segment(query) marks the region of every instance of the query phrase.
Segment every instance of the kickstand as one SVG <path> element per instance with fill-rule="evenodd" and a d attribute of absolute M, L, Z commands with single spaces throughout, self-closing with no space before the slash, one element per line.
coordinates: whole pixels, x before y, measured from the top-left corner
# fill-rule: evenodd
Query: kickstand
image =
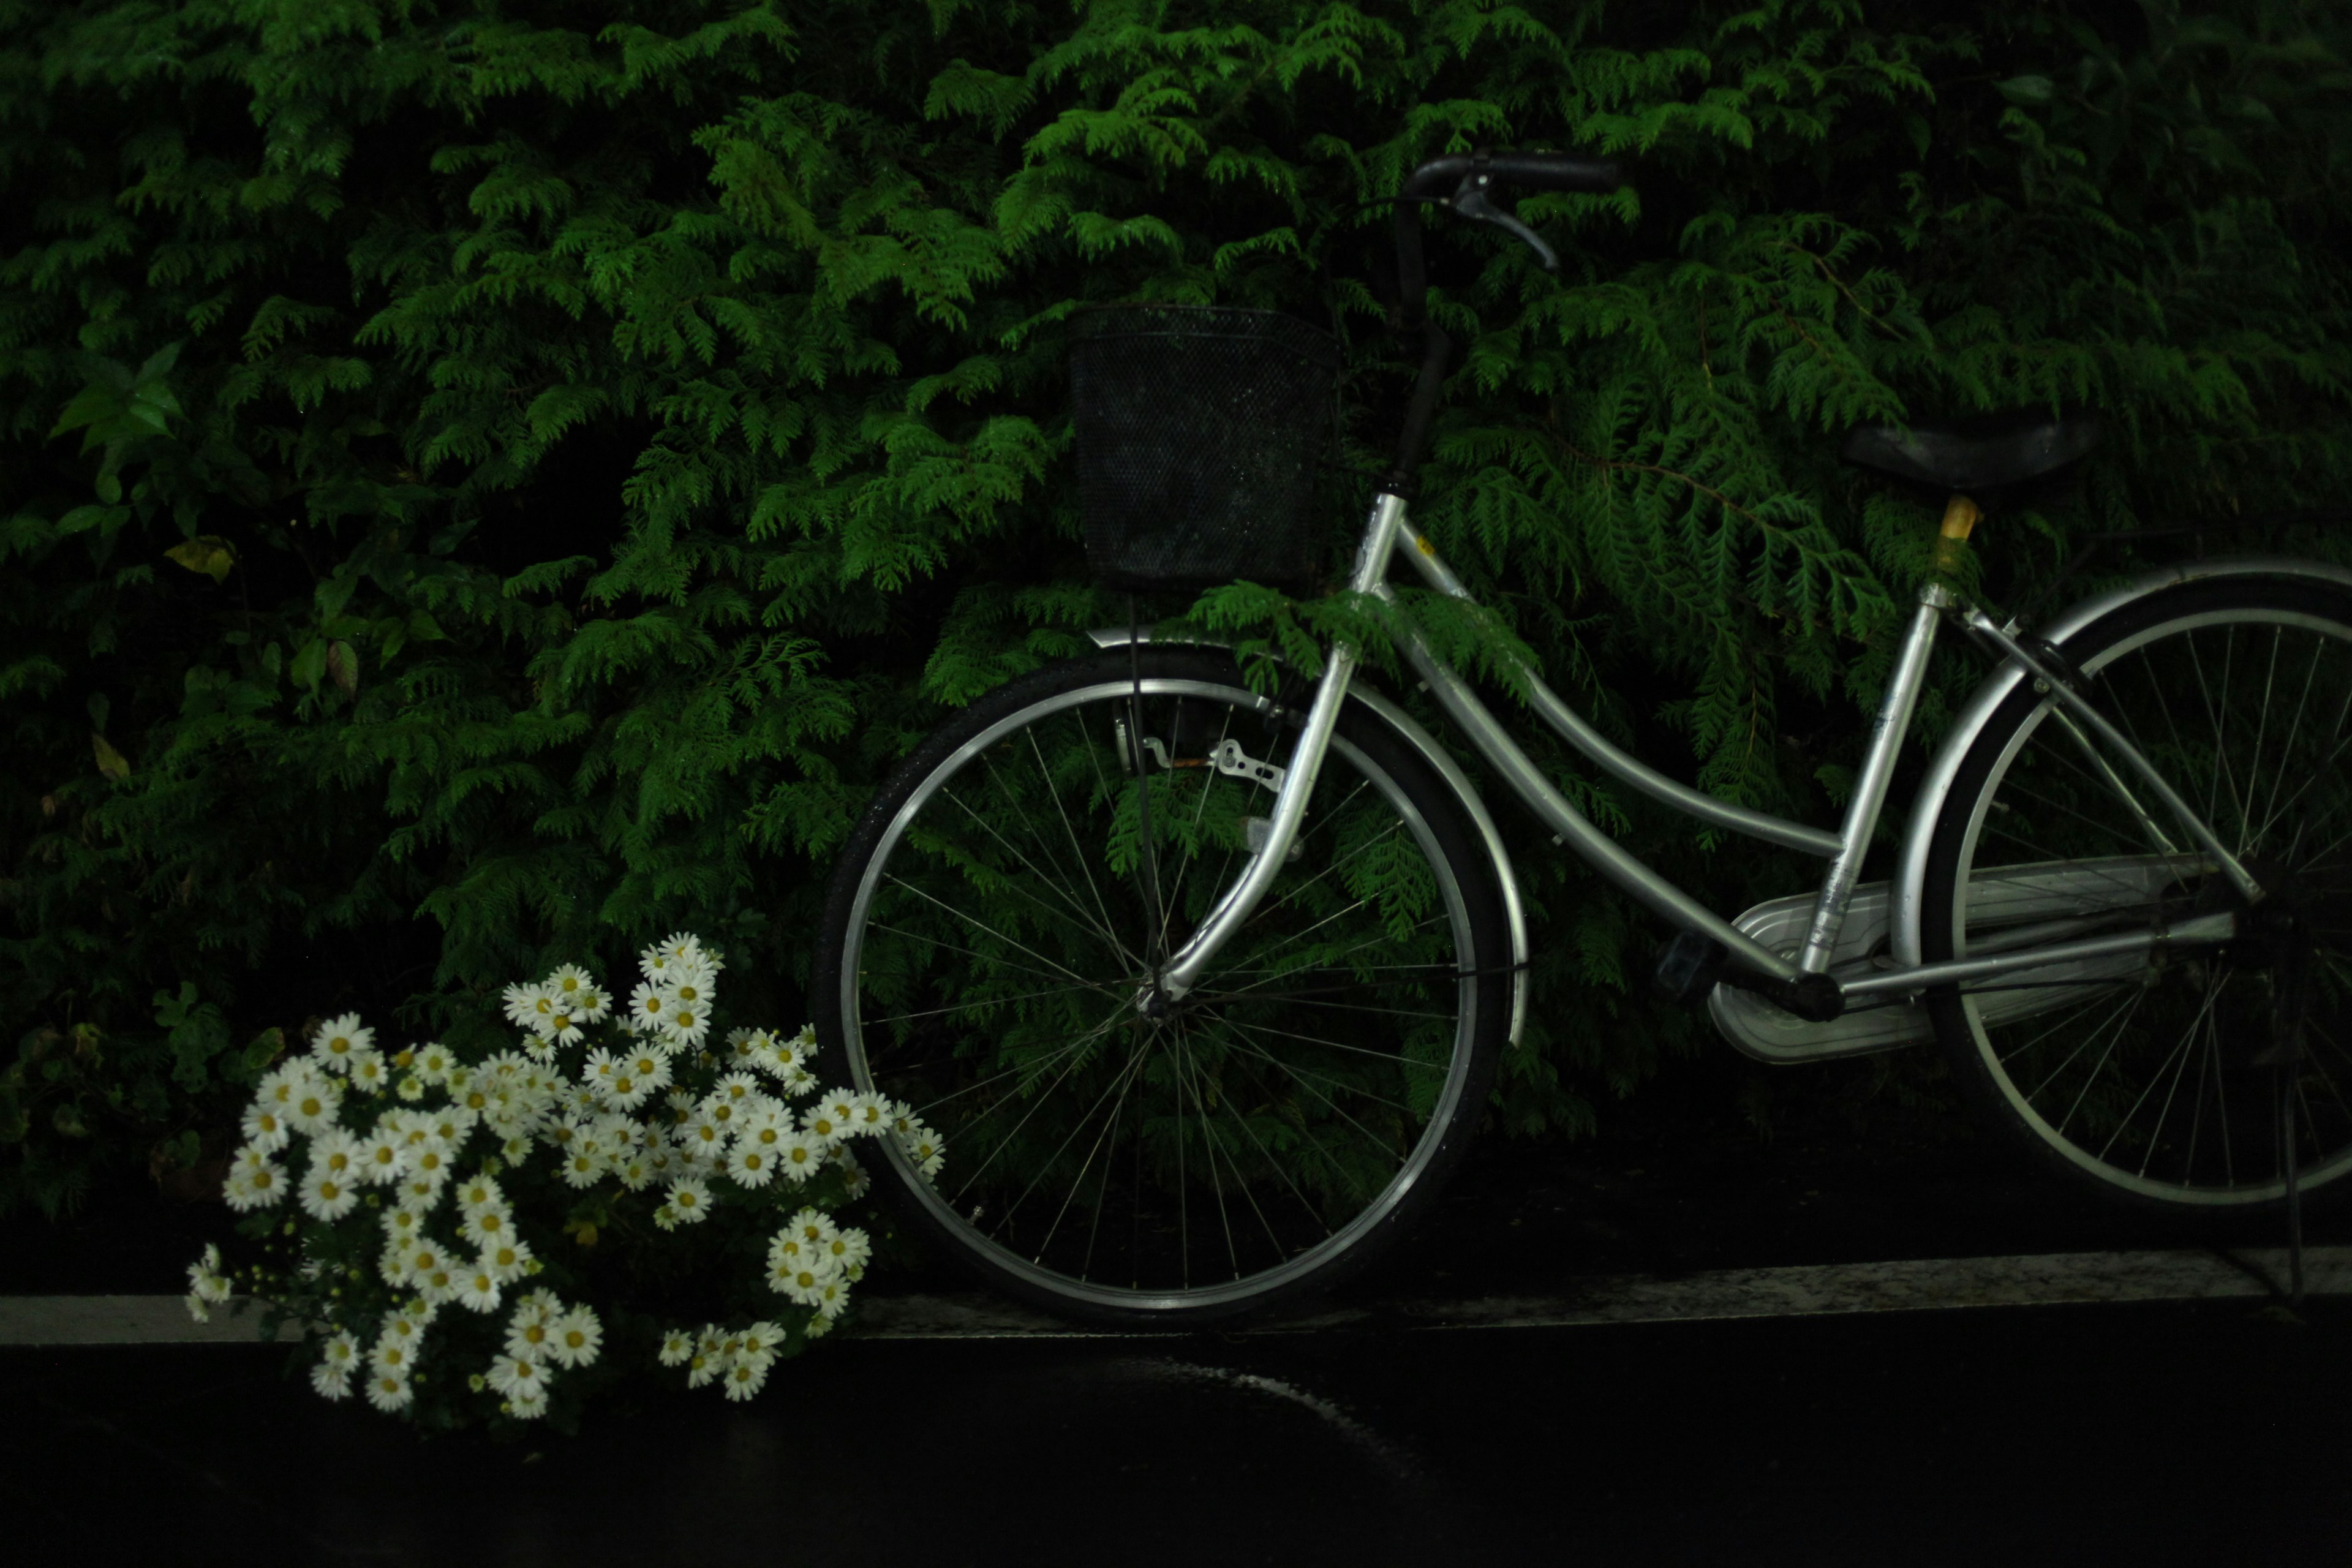
<path fill-rule="evenodd" d="M 2305 1290 L 2302 1228 L 2299 1198 L 2298 1159 L 2293 1110 L 2294 1077 L 2292 1057 L 2295 1054 L 2291 1047 L 2285 1054 L 2291 1058 L 2273 1068 L 2280 1131 L 2280 1144 L 2284 1156 L 2284 1203 L 2288 1234 L 2289 1284 L 2288 1305 L 2291 1310 L 2301 1310 Z"/>
<path fill-rule="evenodd" d="M 2273 970 L 2274 991 L 2271 1013 L 2272 1044 L 2257 1059 L 2271 1068 L 2277 1121 L 2276 1142 L 2282 1158 L 2284 1206 L 2288 1235 L 2289 1285 L 2286 1303 L 2293 1311 L 2300 1310 L 2305 1294 L 2299 1184 L 2299 1156 L 2295 1137 L 2294 1101 L 2305 1044 L 2307 975 L 2299 952 L 2290 948 Z"/>

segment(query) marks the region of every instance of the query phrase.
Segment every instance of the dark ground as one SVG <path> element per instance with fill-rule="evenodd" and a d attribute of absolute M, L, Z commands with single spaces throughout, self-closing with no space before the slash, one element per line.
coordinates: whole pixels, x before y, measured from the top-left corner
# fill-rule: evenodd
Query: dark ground
<path fill-rule="evenodd" d="M 1074 1342 L 836 1342 L 784 1368 L 750 1407 L 681 1391 L 530 1447 L 415 1438 L 370 1412 L 327 1405 L 279 1374 L 283 1351 L 203 1347 L 0 1352 L 0 1502 L 12 1561 L 564 1564 L 1223 1563 L 2352 1563 L 2352 1302 L 2318 1302 L 2300 1316 L 2254 1301 L 1575 1329 Z M 1351 1298 L 1540 1291 L 1570 1274 L 2185 1245 L 2183 1234 L 2003 1172 L 1936 1118 L 1878 1117 L 1862 1132 L 1827 1117 L 1763 1144 L 1733 1119 L 1624 1110 L 1602 1140 L 1569 1149 L 1485 1145 L 1433 1231 Z M 71 1226 L 10 1223 L 0 1284 L 12 1292 L 171 1291 L 220 1211 L 168 1209 L 125 1187 Z M 2352 1240 L 2343 1221 L 2318 1219 L 2313 1240 Z"/>

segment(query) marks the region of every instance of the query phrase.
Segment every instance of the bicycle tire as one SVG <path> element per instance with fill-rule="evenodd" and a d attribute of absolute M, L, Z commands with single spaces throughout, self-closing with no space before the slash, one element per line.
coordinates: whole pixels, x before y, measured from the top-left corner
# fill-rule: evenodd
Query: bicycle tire
<path fill-rule="evenodd" d="M 2352 593 L 2307 580 L 2249 577 L 2186 584 L 2122 605 L 2068 636 L 2059 649 L 2084 690 L 2305 923 L 2318 983 L 2296 987 L 2279 949 L 2252 940 L 2019 975 L 1928 994 L 1927 1007 L 1965 1099 L 2042 1165 L 2131 1205 L 2225 1215 L 2275 1212 L 2286 1194 L 2281 1093 L 2294 1106 L 2297 1184 L 2306 1195 L 2341 1199 L 2352 1164 Z M 1932 834 L 1923 880 L 1922 956 L 1928 962 L 1963 956 L 2053 915 L 2047 904 L 2002 916 L 2003 886 L 2068 887 L 2070 930 L 2045 931 L 2045 940 L 2122 931 L 2228 906 L 2234 895 L 2176 830 L 2159 841 L 2109 784 L 2043 693 L 2024 682 L 1997 707 L 1961 761 Z M 2303 998 L 2304 1051 L 2288 1068 L 2263 1060 L 2281 1040 L 2271 1013 L 2290 986 Z"/>
<path fill-rule="evenodd" d="M 835 864 L 818 952 L 820 1044 L 839 1051 L 856 1087 L 908 1106 L 944 1140 L 945 1169 L 927 1180 L 901 1144 L 883 1140 L 879 1178 L 914 1228 L 994 1288 L 1067 1318 L 1123 1325 L 1197 1326 L 1262 1313 L 1328 1290 L 1370 1263 L 1426 1215 L 1484 1114 L 1507 1022 L 1512 978 L 1502 894 L 1447 785 L 1368 704 L 1345 703 L 1292 863 L 1188 997 L 1164 1020 L 1139 1012 L 1150 931 L 1136 873 L 1139 789 L 1121 753 L 1146 756 L 1164 951 L 1179 946 L 1245 861 L 1249 816 L 1270 808 L 1275 786 L 1248 765 L 1286 765 L 1307 693 L 1255 694 L 1222 649 L 1140 648 L 1142 747 L 1125 738 L 1132 677 L 1127 649 L 1042 669 L 976 702 L 932 734 L 897 769 L 861 817 Z"/>

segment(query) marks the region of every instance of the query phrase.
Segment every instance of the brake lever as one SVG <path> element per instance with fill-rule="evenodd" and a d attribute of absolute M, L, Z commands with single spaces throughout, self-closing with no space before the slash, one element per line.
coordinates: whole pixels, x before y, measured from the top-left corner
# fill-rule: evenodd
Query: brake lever
<path fill-rule="evenodd" d="M 1516 217 L 1515 214 L 1494 204 L 1486 194 L 1492 176 L 1475 167 L 1463 180 L 1448 204 L 1456 214 L 1469 220 L 1499 227 L 1536 251 L 1544 271 L 1557 275 L 1560 265 L 1559 257 L 1539 236 Z"/>

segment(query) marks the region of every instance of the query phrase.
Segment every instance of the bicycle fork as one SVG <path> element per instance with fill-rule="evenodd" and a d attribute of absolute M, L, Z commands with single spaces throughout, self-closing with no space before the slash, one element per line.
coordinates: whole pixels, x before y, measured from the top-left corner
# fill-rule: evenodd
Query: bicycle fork
<path fill-rule="evenodd" d="M 1244 869 L 1191 939 L 1160 967 L 1155 983 L 1138 996 L 1138 1009 L 1147 1012 L 1188 994 L 1220 949 L 1250 917 L 1281 869 L 1304 825 L 1307 803 L 1316 784 L 1358 662 L 1354 650 L 1343 642 L 1333 644 L 1276 796 L 1267 826 Z M 1402 498 L 1384 491 L 1376 499 L 1349 580 L 1350 590 L 1370 594 L 1384 581 L 1404 506 Z"/>

